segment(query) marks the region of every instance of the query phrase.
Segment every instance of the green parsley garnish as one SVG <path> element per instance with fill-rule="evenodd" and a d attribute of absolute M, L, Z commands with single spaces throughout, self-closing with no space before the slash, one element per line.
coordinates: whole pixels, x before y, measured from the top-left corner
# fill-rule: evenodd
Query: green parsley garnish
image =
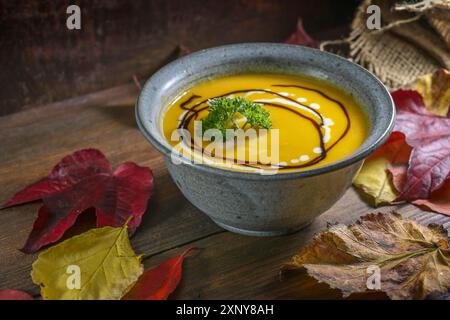
<path fill-rule="evenodd" d="M 245 124 L 240 128 L 244 129 L 248 125 L 254 128 L 259 128 L 268 129 L 272 128 L 272 123 L 270 117 L 270 113 L 261 106 L 261 105 L 248 100 L 242 97 L 233 97 L 235 98 L 220 97 L 208 101 L 208 108 L 209 112 L 208 116 L 204 119 L 202 124 L 203 132 L 209 129 L 217 129 L 221 131 L 224 138 L 226 137 L 226 129 L 238 129 L 239 127 L 235 120 L 240 116 L 245 117 Z"/>

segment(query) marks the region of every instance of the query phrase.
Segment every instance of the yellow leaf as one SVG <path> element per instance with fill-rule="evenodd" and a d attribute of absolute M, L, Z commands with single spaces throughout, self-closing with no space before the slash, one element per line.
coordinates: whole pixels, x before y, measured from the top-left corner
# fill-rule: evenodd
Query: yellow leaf
<path fill-rule="evenodd" d="M 441 116 L 445 116 L 449 113 L 450 103 L 450 72 L 444 69 L 440 69 L 431 74 L 428 74 L 418 78 L 413 84 L 412 87 L 416 90 L 422 95 L 426 109 L 435 114 Z"/>
<path fill-rule="evenodd" d="M 394 132 L 385 144 L 371 156 L 367 158 L 357 176 L 353 182 L 354 186 L 363 191 L 372 205 L 376 207 L 380 205 L 393 203 L 392 202 L 397 198 L 398 194 L 392 182 L 392 178 L 388 172 L 388 165 L 403 162 L 407 162 L 410 154 L 410 147 L 406 144 L 405 139 L 403 134 L 398 132 Z"/>
<path fill-rule="evenodd" d="M 141 257 L 136 256 L 129 242 L 127 226 L 120 228 L 106 227 L 93 229 L 82 234 L 71 238 L 42 252 L 32 266 L 32 280 L 41 287 L 41 295 L 45 299 L 120 299 L 131 285 L 136 281 L 143 271 Z"/>
<path fill-rule="evenodd" d="M 311 244 L 302 249 L 290 262 L 283 266 L 282 271 L 293 270 L 306 270 L 310 276 L 335 288 L 340 289 L 344 296 L 357 292 L 365 292 L 369 290 L 380 290 L 384 292 L 392 299 L 423 299 L 432 294 L 446 294 L 450 288 L 450 253 L 447 232 L 442 225 L 423 226 L 412 220 L 403 219 L 399 214 L 394 213 L 388 214 L 372 213 L 364 216 L 356 223 L 348 226 L 340 224 L 333 225 L 327 230 L 315 237 Z"/>
<path fill-rule="evenodd" d="M 372 205 L 376 207 L 385 204 L 390 204 L 397 198 L 398 194 L 392 183 L 387 171 L 387 168 L 390 163 L 388 157 L 380 157 L 376 158 L 370 158 L 366 160 L 358 175 L 354 180 L 353 184 L 364 192 L 367 196 Z"/>

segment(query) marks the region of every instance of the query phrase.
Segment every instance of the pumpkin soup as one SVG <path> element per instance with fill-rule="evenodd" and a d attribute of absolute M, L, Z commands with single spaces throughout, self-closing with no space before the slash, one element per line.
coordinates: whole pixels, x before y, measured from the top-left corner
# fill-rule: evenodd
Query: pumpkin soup
<path fill-rule="evenodd" d="M 241 74 L 212 79 L 196 85 L 180 95 L 168 106 L 163 115 L 162 128 L 165 137 L 176 151 L 197 161 L 211 165 L 241 171 L 272 171 L 281 172 L 314 168 L 334 162 L 354 152 L 363 142 L 367 134 L 368 126 L 365 114 L 351 95 L 325 82 L 285 75 L 263 74 Z M 199 143 L 195 138 L 204 136 L 205 132 L 197 129 L 196 123 L 213 129 L 218 121 L 228 121 L 226 127 L 245 134 L 245 144 L 233 144 L 234 138 L 215 139 L 201 139 Z M 255 152 L 250 146 L 259 146 L 258 151 L 275 161 L 263 161 L 260 153 L 255 159 Z M 189 138 L 174 134 L 184 129 L 189 134 Z M 210 148 L 207 144 L 215 141 L 215 148 Z M 247 134 L 251 129 L 255 129 L 256 135 Z M 223 126 L 217 125 L 219 132 L 224 132 Z M 223 150 L 218 150 L 218 143 L 223 146 Z M 219 114 L 219 108 L 223 108 L 223 113 Z"/>

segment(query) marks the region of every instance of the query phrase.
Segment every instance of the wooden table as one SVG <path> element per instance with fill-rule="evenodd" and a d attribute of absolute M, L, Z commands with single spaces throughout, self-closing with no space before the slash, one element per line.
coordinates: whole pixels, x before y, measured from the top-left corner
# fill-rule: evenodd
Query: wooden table
<path fill-rule="evenodd" d="M 280 282 L 279 267 L 296 253 L 318 232 L 325 228 L 327 222 L 352 223 L 361 215 L 373 210 L 362 201 L 353 189 L 348 190 L 343 198 L 305 230 L 288 236 L 265 238 L 241 236 L 222 230 L 183 197 L 171 179 L 158 152 L 145 140 L 136 127 L 134 117 L 134 103 L 138 90 L 132 83 L 97 93 L 18 113 L 0 118 L 1 151 L 0 156 L 0 200 L 4 201 L 21 188 L 48 174 L 52 167 L 64 156 L 82 148 L 92 147 L 102 150 L 115 166 L 125 161 L 132 161 L 152 169 L 155 177 L 155 191 L 141 225 L 131 241 L 136 253 L 145 255 L 144 263 L 146 268 L 152 267 L 192 246 L 200 248 L 185 260 L 183 278 L 178 288 L 171 298 L 180 299 L 251 299 L 340 298 L 340 293 L 303 275 L 287 277 Z M 39 297 L 39 288 L 33 284 L 30 277 L 31 265 L 38 254 L 27 255 L 19 251 L 27 238 L 37 214 L 39 202 L 0 210 L 0 288 L 13 288 L 25 290 L 35 296 Z M 398 210 L 404 217 L 411 217 L 425 224 L 432 222 L 444 224 L 446 228 L 450 228 L 450 217 L 422 211 L 410 204 L 394 207 L 383 207 L 380 211 Z M 92 225 L 93 215 L 81 215 L 77 224 L 65 237 L 86 230 L 86 224 Z M 381 294 L 353 295 L 352 298 L 384 298 Z"/>

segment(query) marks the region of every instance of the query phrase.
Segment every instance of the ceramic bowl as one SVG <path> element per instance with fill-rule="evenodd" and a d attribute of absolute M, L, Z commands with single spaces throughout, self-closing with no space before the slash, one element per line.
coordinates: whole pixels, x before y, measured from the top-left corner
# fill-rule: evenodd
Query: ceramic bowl
<path fill-rule="evenodd" d="M 154 147 L 163 154 L 169 173 L 185 197 L 195 206 L 205 213 L 218 225 L 228 230 L 246 235 L 267 236 L 287 234 L 298 230 L 312 222 L 312 220 L 336 203 L 350 186 L 364 159 L 387 139 L 394 125 L 395 110 L 390 94 L 382 83 L 367 70 L 336 55 L 305 47 L 283 44 L 249 43 L 223 46 L 200 51 L 177 60 L 163 67 L 147 81 L 138 98 L 136 109 L 137 122 L 141 131 Z M 180 165 L 171 162 L 171 146 L 166 140 L 162 131 L 162 116 L 167 106 L 182 92 L 200 82 L 217 77 L 239 73 L 270 73 L 306 76 L 326 80 L 352 94 L 365 110 L 369 121 L 369 133 L 364 143 L 353 153 L 333 163 L 321 167 L 303 171 L 280 173 L 273 175 L 232 171 L 206 165 L 193 163 L 187 158 Z"/>

